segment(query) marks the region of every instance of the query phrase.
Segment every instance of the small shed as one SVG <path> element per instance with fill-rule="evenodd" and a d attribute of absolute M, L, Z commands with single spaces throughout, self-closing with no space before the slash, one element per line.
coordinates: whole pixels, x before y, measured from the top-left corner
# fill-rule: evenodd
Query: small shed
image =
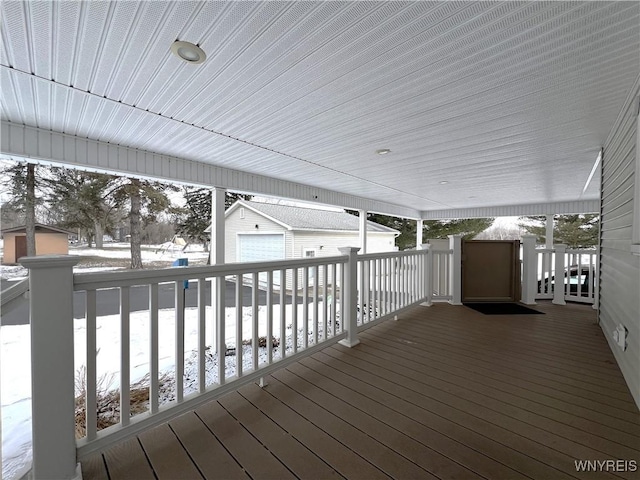
<path fill-rule="evenodd" d="M 68 254 L 69 236 L 73 233 L 56 227 L 54 227 L 36 223 L 35 230 L 36 255 L 59 254 Z M 26 236 L 26 225 L 1 230 L 4 241 L 3 254 L 3 264 L 16 264 L 19 258 L 27 255 Z"/>

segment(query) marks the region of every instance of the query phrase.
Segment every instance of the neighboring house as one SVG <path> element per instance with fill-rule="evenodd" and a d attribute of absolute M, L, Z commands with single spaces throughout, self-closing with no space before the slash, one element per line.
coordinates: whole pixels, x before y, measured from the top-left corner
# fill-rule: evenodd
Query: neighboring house
<path fill-rule="evenodd" d="M 59 228 L 40 224 L 36 224 L 36 236 L 35 240 L 36 244 L 36 255 L 59 254 L 68 254 L 69 235 L 73 233 Z M 2 231 L 4 241 L 3 260 L 3 264 L 13 264 L 17 263 L 18 259 L 27 255 L 26 238 L 26 226 L 19 226 L 3 230 Z"/>
<path fill-rule="evenodd" d="M 310 257 L 323 257 L 340 255 L 339 248 L 349 246 L 359 246 L 359 218 L 344 211 L 333 211 L 293 206 L 238 200 L 225 213 L 225 263 L 277 260 Z M 367 253 L 375 253 L 397 250 L 394 239 L 399 235 L 399 231 L 367 220 Z M 279 285 L 279 276 L 276 272 L 274 282 Z M 206 231 L 210 233 L 210 226 Z"/>
<path fill-rule="evenodd" d="M 237 262 L 245 262 L 340 255 L 339 248 L 349 246 L 359 246 L 359 217 L 343 212 L 239 200 L 225 212 L 225 259 L 226 263 Z M 395 239 L 398 235 L 399 231 L 367 220 L 367 253 L 373 253 L 396 250 Z"/>

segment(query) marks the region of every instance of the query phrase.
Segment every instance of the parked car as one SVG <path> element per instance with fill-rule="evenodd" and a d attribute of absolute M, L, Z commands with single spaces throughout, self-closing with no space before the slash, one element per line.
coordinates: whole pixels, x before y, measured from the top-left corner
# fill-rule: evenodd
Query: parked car
<path fill-rule="evenodd" d="M 576 296 L 583 296 L 585 297 L 589 295 L 589 286 L 591 283 L 591 292 L 595 291 L 595 268 L 591 265 L 585 265 L 581 266 L 575 265 L 565 268 L 564 277 L 565 292 L 566 290 L 566 285 L 569 284 L 569 294 Z M 553 293 L 555 285 L 555 276 L 551 276 L 549 280 L 548 276 L 538 281 L 538 292 L 543 293 Z"/>

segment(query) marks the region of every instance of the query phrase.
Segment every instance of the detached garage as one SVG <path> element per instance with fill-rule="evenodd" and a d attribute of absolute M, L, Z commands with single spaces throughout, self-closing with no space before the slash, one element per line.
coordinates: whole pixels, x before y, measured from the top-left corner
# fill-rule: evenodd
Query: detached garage
<path fill-rule="evenodd" d="M 61 254 L 68 254 L 69 237 L 72 233 L 65 230 L 36 223 L 35 230 L 36 255 Z M 26 238 L 26 226 L 16 227 L 2 230 L 2 235 L 4 240 L 3 259 L 3 264 L 16 264 L 19 258 L 27 255 Z"/>
<path fill-rule="evenodd" d="M 359 218 L 340 210 L 330 210 L 239 200 L 225 212 L 225 263 L 250 262 L 340 255 L 338 248 L 359 245 Z M 367 244 L 369 253 L 373 253 L 396 250 L 395 241 L 398 231 L 368 220 L 367 225 Z"/>
<path fill-rule="evenodd" d="M 225 263 L 246 262 L 255 262 L 312 257 L 323 257 L 340 255 L 339 247 L 359 246 L 359 218 L 342 210 L 330 210 L 239 200 L 225 212 Z M 374 253 L 397 250 L 395 243 L 398 231 L 368 220 L 367 225 L 367 253 Z M 280 272 L 274 272 L 274 285 L 280 285 Z M 261 274 L 260 281 L 266 281 L 266 274 Z M 290 286 L 290 277 L 286 284 Z"/>

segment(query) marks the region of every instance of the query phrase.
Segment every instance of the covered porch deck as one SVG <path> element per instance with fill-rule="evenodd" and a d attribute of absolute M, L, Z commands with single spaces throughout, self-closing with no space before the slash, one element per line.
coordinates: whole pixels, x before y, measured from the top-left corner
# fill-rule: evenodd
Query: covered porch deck
<path fill-rule="evenodd" d="M 640 415 L 600 328 L 596 323 L 596 312 L 588 305 L 557 306 L 543 301 L 534 307 L 541 315 L 484 315 L 466 307 L 443 304 L 415 307 L 400 315 L 398 321 L 389 320 L 359 333 L 360 344 L 350 349 L 336 344 L 270 375 L 263 389 L 253 383 L 92 457 L 81 459 L 84 479 L 297 478 L 485 478 L 489 479 L 544 478 L 636 478 L 630 461 L 640 461 Z M 579 472 L 575 461 L 624 460 L 626 468 L 600 467 L 600 472 Z"/>

